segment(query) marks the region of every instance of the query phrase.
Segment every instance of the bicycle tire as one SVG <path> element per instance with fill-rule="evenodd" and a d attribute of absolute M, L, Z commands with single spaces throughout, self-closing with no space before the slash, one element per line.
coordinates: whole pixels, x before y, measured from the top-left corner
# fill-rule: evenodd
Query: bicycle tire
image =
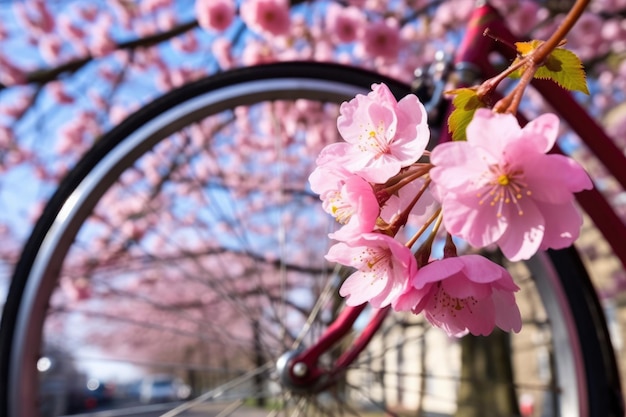
<path fill-rule="evenodd" d="M 44 309 L 57 282 L 60 265 L 56 259 L 65 256 L 80 226 L 102 195 L 128 165 L 167 135 L 160 129 L 158 137 L 140 132 L 156 120 L 168 132 L 176 130 L 213 111 L 213 105 L 221 109 L 268 99 L 307 98 L 338 103 L 366 90 L 375 82 L 385 82 L 398 97 L 409 93 L 409 88 L 402 83 L 351 67 L 306 62 L 272 64 L 226 72 L 182 87 L 150 103 L 100 139 L 77 164 L 63 181 L 45 208 L 26 245 L 14 273 L 0 328 L 0 408 L 1 414 L 13 417 L 35 416 L 38 412 L 33 394 L 37 376 L 35 363 L 38 358 Z M 576 370 L 566 377 L 562 376 L 560 382 L 570 384 L 559 397 L 560 415 L 581 415 L 585 411 L 594 416 L 617 415 L 620 396 L 614 359 L 601 309 L 582 265 L 573 251 L 550 252 L 550 260 L 532 261 L 530 269 L 544 287 L 541 291 L 546 306 L 556 306 L 556 313 L 549 315 L 553 326 L 569 329 L 559 347 L 571 353 L 557 356 L 559 371 Z M 197 107 L 196 103 L 211 95 L 213 104 Z M 236 94 L 215 99 L 227 88 L 233 89 Z M 114 168 L 104 165 L 108 158 L 117 158 Z M 146 135 L 131 144 L 129 137 Z M 572 285 L 572 276 L 576 276 L 576 284 Z M 88 190 L 92 186 L 101 191 Z"/>

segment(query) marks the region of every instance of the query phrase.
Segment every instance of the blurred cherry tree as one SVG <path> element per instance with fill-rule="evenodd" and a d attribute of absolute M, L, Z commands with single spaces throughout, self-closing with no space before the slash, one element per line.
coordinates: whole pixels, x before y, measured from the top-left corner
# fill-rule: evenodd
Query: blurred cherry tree
<path fill-rule="evenodd" d="M 365 67 L 410 83 L 415 69 L 432 62 L 437 51 L 454 52 L 474 4 L 474 0 L 348 0 L 344 1 L 230 0 L 101 0 L 92 2 L 28 0 L 0 3 L 0 240 L 0 275 L 6 282 L 34 221 L 62 177 L 101 136 L 135 110 L 159 96 L 193 80 L 233 68 L 277 61 L 308 60 L 337 62 Z M 121 178 L 96 208 L 64 268 L 59 291 L 53 300 L 50 325 L 53 334 L 68 336 L 61 328 L 83 319 L 66 320 L 70 307 L 89 317 L 145 320 L 126 334 L 128 351 L 147 344 L 154 348 L 153 358 L 207 356 L 199 351 L 224 349 L 213 341 L 225 331 L 204 326 L 206 317 L 234 312 L 233 294 L 258 297 L 260 286 L 271 286 L 279 272 L 288 275 L 287 283 L 299 296 L 288 306 L 296 312 L 322 292 L 305 277 L 320 272 L 312 259 L 320 259 L 327 247 L 309 243 L 323 240 L 328 230 L 311 221 L 317 198 L 309 192 L 306 181 L 318 152 L 326 144 L 336 140 L 336 107 L 305 102 L 287 103 L 277 102 L 203 121 L 180 133 L 175 140 L 160 145 Z M 626 149 L 626 0 L 596 0 L 571 32 L 566 45 L 584 60 L 592 95 L 578 97 L 612 134 L 621 149 Z M 492 0 L 492 4 L 504 13 L 513 32 L 523 38 L 546 39 L 573 3 L 567 0 Z M 564 132 L 564 144 L 585 162 L 597 183 L 626 218 L 626 196 L 569 132 Z M 265 204 L 268 194 L 302 208 L 293 218 Z M 250 302 L 244 315 L 270 321 L 277 315 L 260 302 Z M 277 230 L 306 247 L 307 251 L 267 244 Z M 176 329 L 167 348 L 149 332 L 159 326 Z M 546 108 L 531 92 L 524 109 L 536 114 Z M 232 335 L 255 332 L 255 324 L 233 322 Z M 130 302 L 138 293 L 154 295 L 139 308 Z M 208 276 L 223 283 L 205 296 Z M 185 335 L 204 334 L 202 343 L 187 343 Z M 102 309 L 102 300 L 115 299 L 115 308 Z M 105 331 L 98 344 L 115 344 Z M 206 189 L 222 195 L 209 203 Z M 242 231 L 254 237 L 242 244 Z M 272 117 L 252 117 L 251 110 Z M 259 164 L 276 168 L 258 171 Z M 278 267 L 278 258 L 285 260 L 286 267 Z M 279 335 L 292 341 L 297 335 Z M 204 138 L 214 137 L 210 148 Z M 278 136 L 283 151 L 274 145 Z M 236 363 L 237 352 L 229 352 Z M 254 337 L 257 343 L 272 344 Z"/>

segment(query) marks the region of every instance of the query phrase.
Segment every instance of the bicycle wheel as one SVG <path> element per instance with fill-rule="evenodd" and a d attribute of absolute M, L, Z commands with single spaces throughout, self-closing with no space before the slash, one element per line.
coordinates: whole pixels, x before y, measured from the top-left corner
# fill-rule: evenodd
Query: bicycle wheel
<path fill-rule="evenodd" d="M 369 89 L 371 83 L 385 81 L 399 97 L 409 92 L 407 86 L 372 73 L 331 64 L 283 63 L 232 71 L 188 85 L 151 103 L 99 140 L 63 181 L 43 212 L 16 268 L 2 320 L 0 342 L 1 412 L 10 417 L 53 416 L 102 407 L 122 407 L 128 415 L 176 409 L 164 415 L 174 415 L 188 406 L 205 415 L 414 415 L 419 411 L 452 413 L 460 406 L 456 389 L 462 379 L 458 343 L 447 342 L 415 316 L 392 315 L 364 352 L 330 387 L 295 388 L 284 385 L 275 364 L 280 358 L 314 342 L 342 308 L 336 292 L 339 273 L 322 258 L 330 244 L 324 236 L 334 227 L 305 183 L 321 145 L 336 139 L 337 104 Z M 561 264 L 569 265 L 571 253 L 554 263 L 541 257 L 520 275 L 529 299 L 527 333 L 512 338 L 512 368 L 532 356 L 540 366 L 547 355 L 556 372 L 538 367 L 536 372 L 504 382 L 517 397 L 529 391 L 547 413 L 550 404 L 554 415 L 596 414 L 608 410 L 612 370 L 604 323 L 597 303 L 579 303 L 579 299 L 594 300 L 590 288 L 573 284 L 563 289 Z M 126 375 L 117 374 L 115 395 L 102 388 L 104 379 L 91 380 L 123 363 Z M 359 320 L 345 340 L 319 360 L 328 367 L 364 325 Z M 542 334 L 541 342 L 526 343 L 529 334 Z M 287 110 L 296 116 L 280 118 Z"/>

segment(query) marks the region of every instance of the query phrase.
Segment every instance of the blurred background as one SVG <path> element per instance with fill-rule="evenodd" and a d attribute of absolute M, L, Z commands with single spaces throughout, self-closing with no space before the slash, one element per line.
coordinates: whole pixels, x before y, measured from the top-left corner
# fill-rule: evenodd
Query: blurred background
<path fill-rule="evenodd" d="M 265 260 L 262 273 L 273 274 L 272 261 L 282 255 L 264 238 L 278 229 L 274 213 L 260 209 L 265 198 L 279 187 L 309 191 L 306 181 L 321 147 L 338 139 L 335 127 L 337 107 L 302 102 L 248 110 L 205 121 L 177 141 L 159 147 L 122 178 L 118 186 L 104 196 L 72 250 L 51 303 L 39 367 L 44 415 L 53 416 L 107 409 L 181 401 L 199 395 L 239 372 L 238 356 L 215 343 L 223 330 L 201 328 L 203 317 L 231 314 L 217 299 L 201 296 L 207 288 L 191 277 L 225 274 L 241 295 L 254 292 L 244 278 L 259 257 Z M 68 0 L 0 1 L 0 303 L 4 303 L 13 270 L 23 246 L 45 204 L 65 174 L 104 133 L 160 95 L 205 76 L 235 68 L 277 61 L 306 60 L 344 63 L 369 69 L 411 83 L 416 70 L 432 62 L 438 50 L 452 55 L 460 40 L 474 0 L 348 0 L 344 1 L 214 0 L 97 0 L 88 2 Z M 626 151 L 626 0 L 595 0 L 567 38 L 567 46 L 584 61 L 591 95 L 575 95 L 612 136 L 621 150 Z M 592 222 L 587 220 L 577 246 L 591 272 L 605 310 L 620 367 L 626 368 L 626 272 Z M 505 15 L 512 31 L 521 38 L 546 39 L 574 2 L 569 0 L 492 0 L 492 4 Z M 559 144 L 588 169 L 596 185 L 626 222 L 626 193 L 565 125 Z M 459 343 L 439 336 L 431 336 L 431 351 L 422 346 L 406 356 L 444 355 L 444 359 L 429 359 L 431 363 L 459 361 Z M 285 220 L 295 242 L 326 235 L 307 221 L 317 215 L 302 208 L 299 216 Z M 303 270 L 315 266 L 307 260 L 324 253 L 326 246 L 309 245 L 309 251 L 289 252 L 289 259 Z M 522 108 L 530 116 L 550 110 L 532 90 Z M 271 138 L 276 135 L 276 119 L 288 154 L 279 167 L 274 163 L 278 157 Z M 441 414 L 454 414 L 433 397 L 419 404 Z M 205 189 L 214 177 L 220 180 L 209 211 Z M 296 293 L 305 305 L 315 299 L 304 284 Z M 254 239 L 243 244 L 239 236 L 242 229 L 253 230 Z M 454 392 L 456 385 L 434 385 L 431 392 Z M 209 152 L 202 139 L 210 134 L 217 138 Z M 532 392 L 519 404 L 543 402 Z M 234 322 L 232 334 L 253 332 Z M 184 171 L 171 155 L 187 157 Z M 195 366 L 182 371 L 175 365 L 183 360 Z M 538 367 L 549 366 L 549 357 L 537 358 Z M 170 329 L 167 341 L 156 330 Z M 316 202 L 309 196 L 296 204 Z M 533 407 L 524 415 L 540 415 Z M 157 189 L 163 191 L 158 200 L 152 197 Z M 155 218 L 157 210 L 170 216 Z M 205 155 L 201 163 L 193 155 Z"/>

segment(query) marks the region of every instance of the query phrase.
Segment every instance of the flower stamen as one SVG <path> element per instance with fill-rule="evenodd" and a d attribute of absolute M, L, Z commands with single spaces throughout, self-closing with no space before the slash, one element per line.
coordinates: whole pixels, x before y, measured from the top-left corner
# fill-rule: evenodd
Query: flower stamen
<path fill-rule="evenodd" d="M 478 304 L 478 300 L 475 297 L 471 296 L 463 298 L 454 297 L 447 293 L 440 282 L 437 282 L 437 289 L 434 298 L 436 307 L 435 310 L 442 319 L 447 316 L 456 317 L 458 312 L 467 309 L 468 314 L 472 314 L 474 307 Z"/>
<path fill-rule="evenodd" d="M 488 201 L 490 206 L 497 207 L 496 216 L 501 218 L 506 204 L 512 203 L 516 206 L 518 215 L 522 216 L 524 213 L 520 202 L 524 195 L 529 196 L 533 193 L 527 189 L 527 184 L 524 180 L 524 172 L 518 169 L 513 169 L 506 163 L 502 165 L 493 165 L 489 166 L 489 170 L 484 173 L 483 176 L 485 183 L 486 193 L 479 192 L 476 196 L 480 199 L 479 204 L 481 205 Z"/>
<path fill-rule="evenodd" d="M 369 122 L 365 127 L 366 135 L 360 135 L 361 142 L 359 145 L 359 149 L 363 152 L 372 152 L 376 153 L 378 157 L 383 154 L 388 154 L 390 151 L 390 147 L 386 139 L 386 131 L 385 122 L 381 120 L 378 123 L 376 127 L 372 126 Z"/>
<path fill-rule="evenodd" d="M 327 208 L 326 210 L 330 209 L 329 212 L 335 219 L 338 223 L 344 224 L 348 223 L 355 212 L 355 208 L 351 205 L 349 201 L 345 199 L 340 191 L 337 191 L 332 193 L 327 199 L 325 203 Z"/>
<path fill-rule="evenodd" d="M 390 251 L 381 249 L 377 250 L 373 248 L 367 248 L 360 253 L 359 257 L 354 259 L 356 261 L 362 265 L 359 269 L 362 272 L 368 275 L 371 280 L 371 286 L 379 279 L 383 279 L 387 276 L 388 270 L 392 267 L 392 263 L 390 261 L 392 255 Z"/>

